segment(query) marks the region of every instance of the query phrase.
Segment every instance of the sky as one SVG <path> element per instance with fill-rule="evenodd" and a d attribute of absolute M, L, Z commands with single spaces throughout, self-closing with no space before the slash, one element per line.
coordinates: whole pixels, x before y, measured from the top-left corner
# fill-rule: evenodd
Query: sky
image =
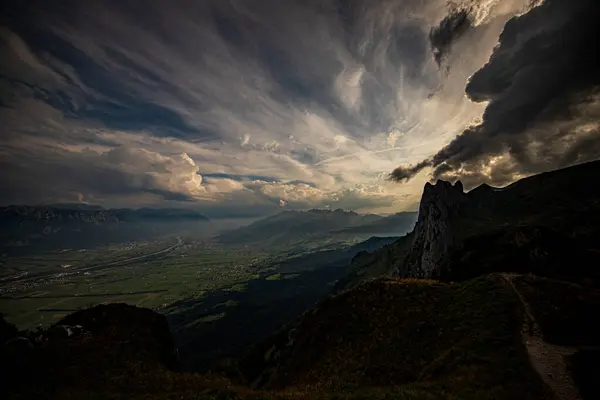
<path fill-rule="evenodd" d="M 592 0 L 502 0 L 177 0 L 27 1 L 3 1 L 0 11 L 0 204 L 40 204 L 81 202 L 109 207 L 181 207 L 198 209 L 213 217 L 250 217 L 264 215 L 284 209 L 341 208 L 362 212 L 388 213 L 417 209 L 424 183 L 433 179 L 462 180 L 468 190 L 483 182 L 501 186 L 528 175 L 600 157 L 598 70 L 593 51 L 596 47 L 598 7 Z"/>

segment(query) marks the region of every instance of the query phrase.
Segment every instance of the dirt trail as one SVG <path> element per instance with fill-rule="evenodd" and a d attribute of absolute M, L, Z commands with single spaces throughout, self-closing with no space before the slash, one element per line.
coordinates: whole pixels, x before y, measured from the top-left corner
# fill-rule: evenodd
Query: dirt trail
<path fill-rule="evenodd" d="M 554 345 L 544 341 L 541 330 L 532 313 L 530 305 L 514 284 L 514 279 L 520 275 L 515 274 L 502 273 L 500 275 L 509 285 L 519 300 L 522 306 L 524 315 L 525 316 L 521 333 L 523 342 L 527 350 L 531 364 L 543 381 L 555 394 L 558 400 L 581 400 L 582 398 L 571 377 L 567 369 L 564 357 L 574 353 L 579 349 L 570 347 Z"/>

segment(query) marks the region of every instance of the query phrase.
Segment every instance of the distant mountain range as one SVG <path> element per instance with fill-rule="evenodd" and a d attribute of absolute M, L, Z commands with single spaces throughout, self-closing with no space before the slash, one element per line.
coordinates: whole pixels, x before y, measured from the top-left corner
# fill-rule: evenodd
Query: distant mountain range
<path fill-rule="evenodd" d="M 102 206 L 84 203 L 54 203 L 56 204 L 42 205 L 40 207 L 47 207 L 63 209 L 72 210 L 107 210 Z"/>
<path fill-rule="evenodd" d="M 399 236 L 411 230 L 416 220 L 417 213 L 401 213 L 385 217 L 373 214 L 360 214 L 350 211 L 338 210 L 320 210 L 315 209 L 307 211 L 286 211 L 223 234 L 216 238 L 221 242 L 227 244 L 241 244 L 261 247 L 284 246 L 313 242 L 323 245 L 331 242 L 358 239 L 366 239 L 372 236 Z"/>
<path fill-rule="evenodd" d="M 411 231 L 416 223 L 418 214 L 417 212 L 402 212 L 385 216 L 384 216 L 367 223 L 359 225 L 346 227 L 335 233 L 356 234 L 362 234 L 380 236 L 401 236 Z"/>
<path fill-rule="evenodd" d="M 82 248 L 102 244 L 150 238 L 167 233 L 177 233 L 190 230 L 204 235 L 215 230 L 208 217 L 194 210 L 168 208 L 108 209 L 96 205 L 73 203 L 62 203 L 42 206 L 12 205 L 0 208 L 0 251 L 7 253 L 27 253 L 69 248 Z M 367 239 L 373 236 L 399 236 L 411 230 L 415 224 L 417 213 L 402 213 L 385 216 L 370 214 L 360 214 L 351 211 L 314 209 L 307 211 L 285 211 L 222 234 L 216 238 L 220 243 L 234 245 L 251 245 L 255 247 L 268 248 L 275 246 L 325 247 L 329 245 L 347 241 L 354 242 Z"/>
<path fill-rule="evenodd" d="M 171 230 L 175 227 L 182 228 L 187 224 L 199 227 L 208 225 L 209 219 L 196 211 L 177 209 L 104 209 L 100 207 L 83 205 L 79 207 L 63 205 L 56 206 L 9 206 L 0 208 L 0 233 L 1 251 L 10 253 L 42 251 L 69 248 L 78 248 L 100 244 L 153 237 Z"/>

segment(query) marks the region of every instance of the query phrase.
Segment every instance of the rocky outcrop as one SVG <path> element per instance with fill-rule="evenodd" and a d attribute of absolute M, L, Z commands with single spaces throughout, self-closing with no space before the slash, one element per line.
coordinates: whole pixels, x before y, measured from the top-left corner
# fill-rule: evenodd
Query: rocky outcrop
<path fill-rule="evenodd" d="M 81 382 L 91 392 L 101 391 L 118 381 L 145 371 L 155 371 L 159 373 L 178 367 L 174 344 L 166 317 L 151 310 L 121 303 L 97 306 L 81 310 L 69 315 L 51 327 L 29 332 L 19 332 L 1 318 L 2 338 L 13 336 L 4 343 L 0 343 L 0 353 L 1 365 L 6 373 L 0 374 L 0 389 L 26 393 L 19 398 L 59 398 L 53 391 L 58 381 L 63 385 Z"/>
<path fill-rule="evenodd" d="M 414 238 L 409 252 L 403 263 L 391 275 L 424 278 L 430 278 L 438 276 L 444 265 L 450 249 L 455 240 L 451 221 L 467 198 L 461 182 L 457 181 L 454 185 L 449 182 L 438 180 L 435 185 L 426 183 L 420 205 L 418 220 L 414 232 Z"/>
<path fill-rule="evenodd" d="M 167 319 L 163 316 L 149 309 L 133 306 L 122 303 L 114 303 L 106 305 L 100 305 L 70 314 L 48 330 L 49 333 L 54 333 L 55 341 L 66 340 L 73 340 L 77 342 L 82 339 L 82 343 L 89 343 L 94 342 L 102 344 L 103 352 L 114 352 L 113 364 L 116 359 L 157 362 L 164 365 L 171 366 L 176 366 L 175 349 Z M 79 349 L 93 349 L 97 347 L 85 345 Z"/>
<path fill-rule="evenodd" d="M 409 234 L 371 254 L 355 257 L 348 269 L 348 275 L 335 286 L 338 291 L 355 287 L 375 277 L 388 276 L 433 278 L 444 281 L 462 281 L 493 272 L 531 273 L 555 278 L 585 280 L 600 283 L 600 250 L 597 239 L 600 234 L 600 185 L 589 184 L 600 172 L 600 160 L 525 178 L 506 187 L 498 188 L 483 184 L 465 194 L 460 181 L 453 185 L 442 181 L 425 186 L 415 229 Z"/>

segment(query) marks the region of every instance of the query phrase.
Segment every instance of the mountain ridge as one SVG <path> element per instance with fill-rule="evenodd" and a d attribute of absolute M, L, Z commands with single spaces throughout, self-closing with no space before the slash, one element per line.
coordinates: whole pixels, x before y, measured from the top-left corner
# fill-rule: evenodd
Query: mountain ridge
<path fill-rule="evenodd" d="M 104 243 L 150 238 L 160 234 L 168 225 L 183 224 L 207 227 L 211 222 L 207 217 L 195 211 L 180 209 L 153 209 L 149 208 L 129 209 L 71 209 L 52 206 L 34 206 L 18 205 L 12 206 L 0 207 L 0 235 L 1 249 L 6 252 L 25 253 L 53 250 L 68 247 L 78 248 Z"/>
<path fill-rule="evenodd" d="M 338 289 L 359 285 L 361 281 L 380 276 L 435 278 L 446 280 L 467 279 L 491 272 L 533 272 L 544 275 L 599 280 L 600 272 L 594 265 L 600 265 L 600 250 L 595 239 L 600 233 L 600 188 L 592 182 L 600 172 L 600 161 L 593 161 L 524 178 L 503 188 L 494 188 L 485 184 L 465 193 L 461 184 L 439 181 L 434 185 L 427 183 L 424 188 L 418 220 L 412 232 L 366 257 L 356 259 L 349 267 L 349 277 L 338 285 Z M 574 268 L 571 264 L 573 259 L 582 260 Z"/>
<path fill-rule="evenodd" d="M 99 206 L 74 207 L 70 208 L 66 205 L 40 205 L 36 206 L 26 205 L 9 205 L 0 207 L 0 218 L 4 219 L 18 216 L 27 218 L 52 220 L 67 217 L 87 217 L 92 220 L 105 220 L 109 217 L 118 218 L 122 220 L 133 217 L 159 218 L 163 217 L 184 218 L 194 218 L 209 221 L 207 217 L 195 211 L 185 209 L 169 208 L 150 208 L 144 207 L 135 209 L 129 208 L 103 208 Z"/>
<path fill-rule="evenodd" d="M 241 244 L 259 246 L 283 246 L 301 244 L 306 241 L 316 241 L 320 240 L 324 242 L 333 239 L 332 234 L 345 228 L 367 224 L 384 218 L 374 214 L 361 214 L 351 211 L 345 211 L 341 209 L 329 210 L 312 209 L 308 211 L 287 210 L 254 222 L 251 224 L 220 235 L 217 240 L 226 244 Z"/>

